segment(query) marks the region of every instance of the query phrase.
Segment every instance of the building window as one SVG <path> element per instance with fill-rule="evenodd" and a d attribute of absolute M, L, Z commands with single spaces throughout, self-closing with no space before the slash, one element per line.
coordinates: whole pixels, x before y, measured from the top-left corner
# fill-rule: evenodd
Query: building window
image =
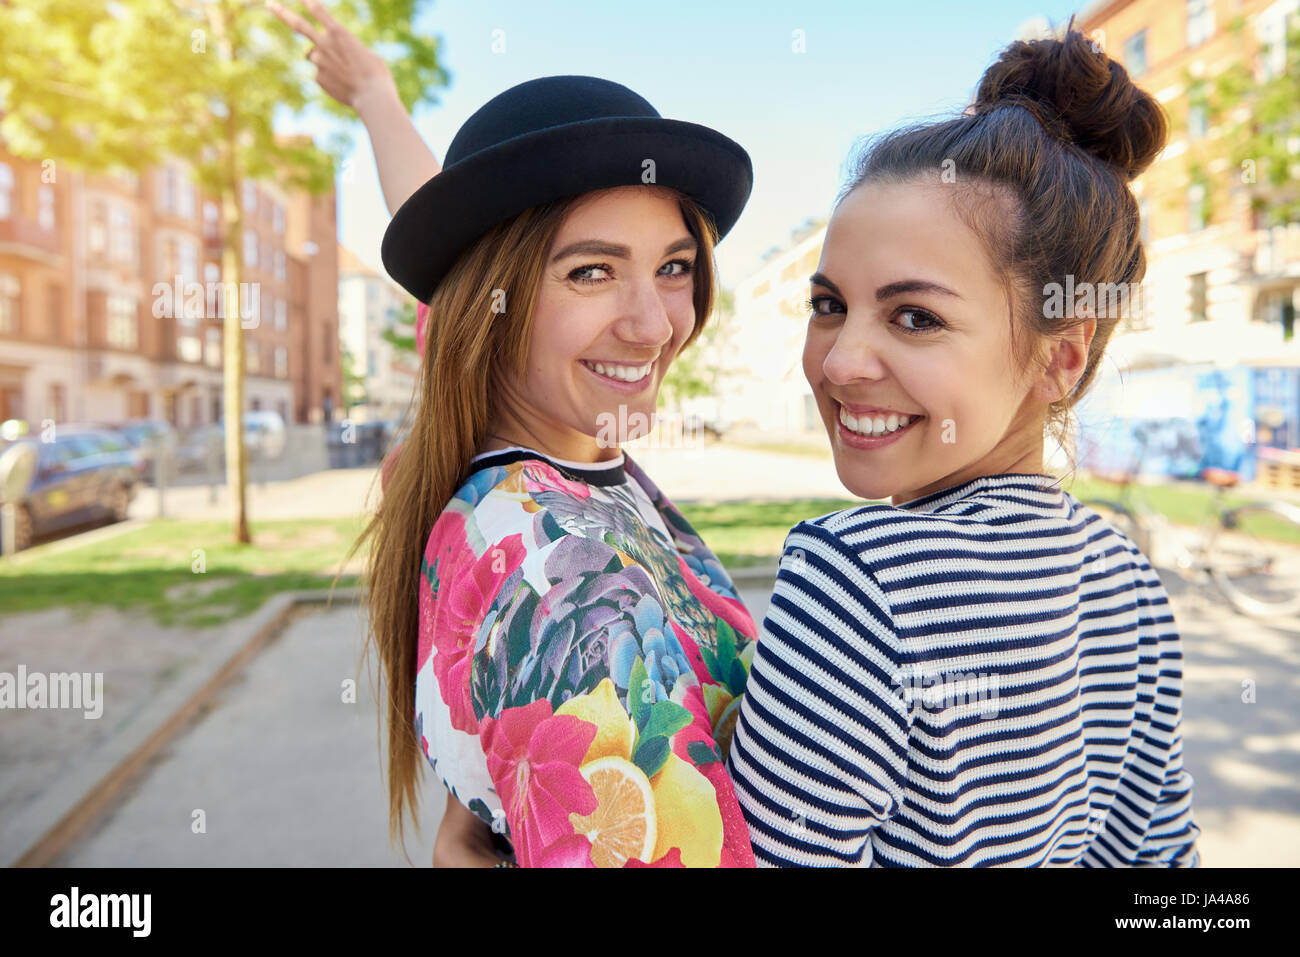
<path fill-rule="evenodd" d="M 251 338 L 246 339 L 246 372 L 251 375 L 255 375 L 260 374 L 260 347 L 258 342 Z"/>
<path fill-rule="evenodd" d="M 286 224 L 284 207 L 280 204 L 276 203 L 273 210 L 273 230 L 275 234 L 282 235 L 285 231 Z"/>
<path fill-rule="evenodd" d="M 205 316 L 209 318 L 224 318 L 224 310 L 223 306 L 224 294 L 220 282 L 220 268 L 217 263 L 209 261 L 204 263 L 205 307 Z"/>
<path fill-rule="evenodd" d="M 178 261 L 177 242 L 173 237 L 159 237 L 159 264 L 161 273 L 166 282 L 172 282 L 176 274 Z"/>
<path fill-rule="evenodd" d="M 1201 322 L 1206 321 L 1207 317 L 1206 301 L 1207 297 L 1207 273 L 1199 273 L 1190 276 L 1190 299 L 1189 322 Z"/>
<path fill-rule="evenodd" d="M 288 378 L 287 348 L 278 346 L 274 350 L 274 374 L 276 378 Z"/>
<path fill-rule="evenodd" d="M 182 219 L 193 220 L 195 213 L 195 187 L 184 174 L 178 172 L 178 194 L 178 214 Z"/>
<path fill-rule="evenodd" d="M 20 331 L 20 299 L 21 287 L 18 279 L 10 274 L 0 273 L 0 334 L 15 335 Z"/>
<path fill-rule="evenodd" d="M 1209 0 L 1187 0 L 1186 7 L 1187 24 L 1186 35 L 1188 48 L 1199 46 L 1210 38 L 1214 32 L 1214 23 L 1212 7 Z"/>
<path fill-rule="evenodd" d="M 1256 20 L 1255 27 L 1260 46 L 1256 68 L 1257 80 L 1262 83 L 1274 79 L 1286 70 L 1286 36 L 1289 24 L 1287 8 L 1281 4 L 1274 4 L 1260 13 Z"/>
<path fill-rule="evenodd" d="M 1193 183 L 1188 189 L 1187 198 L 1189 215 L 1188 226 L 1189 232 L 1196 232 L 1206 228 L 1206 189 L 1203 183 Z"/>
<path fill-rule="evenodd" d="M 274 255 L 274 273 L 276 281 L 284 282 L 286 279 L 286 257 L 283 251 L 277 250 Z"/>
<path fill-rule="evenodd" d="M 114 206 L 110 214 L 110 238 L 111 248 L 110 255 L 113 260 L 121 262 L 134 262 L 136 257 L 136 242 L 134 216 L 130 210 Z"/>
<path fill-rule="evenodd" d="M 203 234 L 205 238 L 215 240 L 219 238 L 220 222 L 220 212 L 216 203 L 212 201 L 206 201 L 203 205 Z"/>
<path fill-rule="evenodd" d="M 1123 61 L 1130 76 L 1136 78 L 1146 73 L 1148 67 L 1146 39 L 1146 30 L 1142 29 L 1125 40 L 1123 46 Z"/>
<path fill-rule="evenodd" d="M 1188 131 L 1189 139 L 1194 141 L 1204 138 L 1207 132 L 1208 124 L 1208 108 L 1204 81 L 1196 81 L 1189 90 L 1188 121 Z"/>
<path fill-rule="evenodd" d="M 8 164 L 0 163 L 0 220 L 9 219 L 12 215 L 12 200 L 14 189 L 14 176 L 12 168 Z"/>
<path fill-rule="evenodd" d="M 287 303 L 284 299 L 278 298 L 274 298 L 274 327 L 276 331 L 282 332 L 286 330 L 287 326 Z"/>
<path fill-rule="evenodd" d="M 61 384 L 51 383 L 48 388 L 47 411 L 47 416 L 57 422 L 62 422 L 67 420 L 66 388 Z"/>
<path fill-rule="evenodd" d="M 179 272 L 185 282 L 198 282 L 198 245 L 191 240 L 186 239 L 180 241 L 178 245 L 178 264 Z"/>
<path fill-rule="evenodd" d="M 55 196 L 53 185 L 44 184 L 39 187 L 38 194 L 38 223 L 43 230 L 54 230 L 56 221 Z"/>
<path fill-rule="evenodd" d="M 257 189 L 255 183 L 246 180 L 243 184 L 243 206 L 245 211 L 249 213 L 255 212 L 257 208 Z"/>
<path fill-rule="evenodd" d="M 250 229 L 246 229 L 244 235 L 244 255 L 245 265 L 251 268 L 256 268 L 258 264 L 258 246 L 257 237 L 254 231 Z"/>
<path fill-rule="evenodd" d="M 107 204 L 101 200 L 91 202 L 88 216 L 87 237 L 89 250 L 93 253 L 103 254 L 107 248 L 108 226 Z"/>
<path fill-rule="evenodd" d="M 193 335 L 178 335 L 177 340 L 177 354 L 179 359 L 186 362 L 197 363 L 202 360 L 202 344 L 199 338 Z"/>
<path fill-rule="evenodd" d="M 222 363 L 222 350 L 221 331 L 215 328 L 209 328 L 206 332 L 206 344 L 204 357 L 207 365 L 214 368 L 220 367 Z"/>
<path fill-rule="evenodd" d="M 138 348 L 138 320 L 136 302 L 129 296 L 118 294 L 110 294 L 107 298 L 107 313 L 106 338 L 109 345 L 115 348 L 131 351 Z"/>
<path fill-rule="evenodd" d="M 157 203 L 160 211 L 171 213 L 174 209 L 175 205 L 175 182 L 173 172 L 169 167 L 162 167 L 158 172 Z"/>

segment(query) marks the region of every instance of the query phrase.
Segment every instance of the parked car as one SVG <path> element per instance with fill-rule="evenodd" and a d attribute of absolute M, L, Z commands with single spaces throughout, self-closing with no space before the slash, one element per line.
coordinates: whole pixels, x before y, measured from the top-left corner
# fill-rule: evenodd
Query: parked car
<path fill-rule="evenodd" d="M 266 410 L 246 412 L 243 417 L 244 440 L 247 452 L 252 460 L 269 461 L 278 459 L 284 452 L 287 440 L 286 426 L 283 419 L 277 412 Z"/>
<path fill-rule="evenodd" d="M 141 456 L 143 475 L 146 481 L 152 482 L 156 481 L 156 458 L 159 445 L 174 444 L 175 432 L 172 426 L 167 421 L 139 419 L 129 421 L 113 430 L 123 437 Z"/>
<path fill-rule="evenodd" d="M 212 425 L 193 428 L 180 435 L 175 444 L 174 459 L 177 472 L 190 472 L 225 468 L 225 429 L 222 421 Z M 281 416 L 273 411 L 258 410 L 246 413 L 243 418 L 245 454 L 250 462 L 275 461 L 283 455 L 287 444 L 287 429 Z"/>
<path fill-rule="evenodd" d="M 15 543 L 19 550 L 28 546 L 35 537 L 95 520 L 124 521 L 140 480 L 140 456 L 113 432 L 60 427 L 51 443 L 29 435 L 5 444 L 0 453 L 0 479 L 11 472 L 24 478 L 11 492 L 16 514 Z"/>
<path fill-rule="evenodd" d="M 173 452 L 173 463 L 176 473 L 197 472 L 212 469 L 219 469 L 224 461 L 224 431 L 216 426 L 201 426 L 182 432 L 178 437 Z"/>

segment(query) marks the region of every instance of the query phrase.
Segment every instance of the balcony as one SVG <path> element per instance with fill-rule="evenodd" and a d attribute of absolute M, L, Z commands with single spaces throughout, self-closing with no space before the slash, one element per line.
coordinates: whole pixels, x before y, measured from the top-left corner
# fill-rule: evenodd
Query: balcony
<path fill-rule="evenodd" d="M 0 220 L 0 254 L 9 254 L 49 265 L 58 265 L 62 251 L 57 229 L 46 229 L 35 223 L 20 219 Z"/>

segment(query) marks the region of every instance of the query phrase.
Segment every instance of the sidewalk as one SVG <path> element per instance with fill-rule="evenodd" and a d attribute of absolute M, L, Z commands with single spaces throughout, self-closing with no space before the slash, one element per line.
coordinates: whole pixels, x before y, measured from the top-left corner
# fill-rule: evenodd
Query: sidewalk
<path fill-rule="evenodd" d="M 381 772 L 376 704 L 368 674 L 357 669 L 363 625 L 357 605 L 302 615 L 253 659 L 239 676 L 219 692 L 202 718 L 175 738 L 118 806 L 77 837 L 75 848 L 54 864 L 67 867 L 136 866 L 226 867 L 231 866 L 346 867 L 407 866 L 428 867 L 443 806 L 441 789 L 426 768 L 420 836 L 408 825 L 404 851 L 388 845 L 387 786 Z M 355 704 L 344 700 L 344 682 L 355 682 Z M 200 816 L 206 831 L 194 832 Z"/>

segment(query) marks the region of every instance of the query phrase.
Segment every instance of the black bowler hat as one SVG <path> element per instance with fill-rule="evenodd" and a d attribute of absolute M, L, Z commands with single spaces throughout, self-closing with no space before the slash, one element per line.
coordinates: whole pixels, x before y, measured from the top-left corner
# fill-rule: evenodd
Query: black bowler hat
<path fill-rule="evenodd" d="M 663 118 L 647 100 L 621 84 L 588 76 L 553 76 L 526 81 L 494 97 L 464 123 L 448 148 L 443 170 L 418 189 L 396 212 L 383 237 L 380 255 L 389 274 L 420 301 L 426 303 L 457 258 L 492 227 L 540 204 L 600 189 L 646 184 L 653 168 L 653 184 L 674 188 L 695 200 L 713 217 L 720 239 L 735 225 L 752 189 L 752 164 L 742 146 L 707 126 Z"/>

